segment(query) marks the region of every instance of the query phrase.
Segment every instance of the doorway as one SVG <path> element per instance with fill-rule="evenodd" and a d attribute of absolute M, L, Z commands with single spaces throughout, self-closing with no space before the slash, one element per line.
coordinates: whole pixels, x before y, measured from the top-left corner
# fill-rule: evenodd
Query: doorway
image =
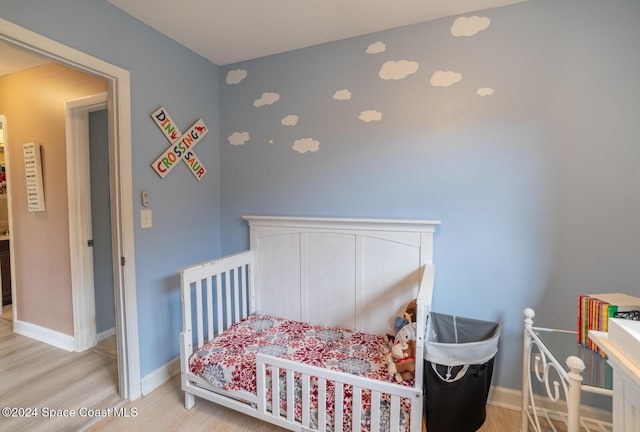
<path fill-rule="evenodd" d="M 110 191 L 109 183 L 108 126 L 108 112 L 105 105 L 103 109 L 89 112 L 90 177 L 91 199 L 92 246 L 93 252 L 94 297 L 96 330 L 96 343 L 115 335 L 115 297 L 113 287 L 113 281 L 114 273 L 113 266 Z"/>
<path fill-rule="evenodd" d="M 0 114 L 0 277 L 1 305 L 0 316 L 6 319 L 11 319 L 13 315 L 12 310 L 11 271 L 9 225 L 9 204 L 6 177 L 7 179 L 7 168 L 6 164 L 7 158 L 5 152 L 5 137 L 6 121 L 4 115 Z"/>
<path fill-rule="evenodd" d="M 109 173 L 109 158 L 107 92 L 65 102 L 65 115 L 69 225 L 70 257 L 73 304 L 74 334 L 74 347 L 76 351 L 84 351 L 96 345 L 99 340 L 115 334 L 115 311 L 114 276 L 117 272 L 113 265 L 117 252 L 112 249 L 111 209 Z"/>
<path fill-rule="evenodd" d="M 119 391 L 122 398 L 133 400 L 141 396 L 135 276 L 135 253 L 134 244 L 131 151 L 131 126 L 130 79 L 129 72 L 116 66 L 49 39 L 4 19 L 0 18 L 0 39 L 49 58 L 53 61 L 105 79 L 108 83 L 109 171 L 111 203 L 111 218 L 113 234 L 113 250 L 117 252 L 117 262 L 122 265 L 114 265 L 114 279 Z"/>

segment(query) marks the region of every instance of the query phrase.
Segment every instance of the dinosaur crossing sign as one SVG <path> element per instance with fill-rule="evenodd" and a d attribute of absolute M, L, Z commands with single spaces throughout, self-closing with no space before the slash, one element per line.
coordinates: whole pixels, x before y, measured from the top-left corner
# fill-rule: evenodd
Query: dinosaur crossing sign
<path fill-rule="evenodd" d="M 169 115 L 163 106 L 150 115 L 157 125 L 162 131 L 171 144 L 165 152 L 153 162 L 152 166 L 161 178 L 165 178 L 172 169 L 182 160 L 189 168 L 194 177 L 199 181 L 203 178 L 207 170 L 193 151 L 193 147 L 207 134 L 208 130 L 202 119 L 200 119 L 191 126 L 186 133 L 182 134 Z"/>

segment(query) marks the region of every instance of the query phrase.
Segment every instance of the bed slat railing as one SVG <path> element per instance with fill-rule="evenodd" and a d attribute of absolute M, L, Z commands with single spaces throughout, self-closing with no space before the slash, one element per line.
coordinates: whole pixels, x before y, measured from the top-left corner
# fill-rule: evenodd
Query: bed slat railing
<path fill-rule="evenodd" d="M 421 361 L 416 361 L 414 376 L 415 386 L 421 388 L 424 376 L 424 363 L 422 360 L 424 349 L 424 340 L 427 317 L 431 311 L 435 272 L 435 266 L 431 263 L 422 266 L 421 271 L 419 289 L 417 300 L 417 315 L 416 320 L 417 324 L 416 339 L 416 352 Z"/>
<path fill-rule="evenodd" d="M 342 425 L 344 420 L 344 385 L 335 385 L 334 407 L 335 411 L 334 415 L 335 419 L 334 424 L 334 430 L 340 430 L 340 425 Z"/>
<path fill-rule="evenodd" d="M 353 389 L 352 408 L 352 426 L 351 431 L 357 431 L 362 429 L 360 425 L 361 421 L 362 397 L 362 388 L 358 387 L 354 385 L 352 391 Z"/>
<path fill-rule="evenodd" d="M 193 340 L 200 347 L 235 323 L 253 313 L 254 303 L 251 274 L 253 262 L 253 254 L 250 250 L 239 254 L 233 255 L 184 268 L 180 270 L 183 308 L 183 330 L 185 350 L 187 357 L 193 352 Z M 195 304 L 191 304 L 195 295 Z M 192 312 L 195 308 L 195 318 Z"/>
<path fill-rule="evenodd" d="M 344 429 L 343 424 L 346 415 L 351 416 L 350 429 L 354 431 L 362 430 L 363 422 L 368 423 L 372 431 L 380 431 L 382 424 L 389 424 L 391 431 L 400 431 L 409 426 L 412 432 L 422 431 L 422 410 L 423 398 L 422 389 L 381 381 L 372 381 L 352 374 L 321 368 L 263 354 L 256 354 L 257 376 L 257 417 L 290 430 L 312 430 L 325 431 L 329 426 L 336 431 Z M 345 387 L 351 390 L 352 395 L 351 412 L 344 406 L 345 396 Z M 409 418 L 401 419 L 400 408 L 402 401 L 410 406 Z M 310 401 L 314 391 L 317 396 L 317 409 L 313 410 L 314 404 Z M 279 400 L 286 406 L 286 413 L 282 411 L 280 404 L 272 402 Z M 296 417 L 293 409 L 297 406 L 301 410 L 300 417 Z M 333 398 L 328 394 L 331 386 L 334 392 Z M 370 402 L 364 408 L 362 404 L 366 399 Z M 333 410 L 333 419 L 326 414 Z M 280 380 L 270 378 L 275 376 L 279 376 Z M 285 391 L 280 385 L 286 385 Z M 272 395 L 266 394 L 269 389 Z M 365 399 L 365 394 L 371 398 Z"/>

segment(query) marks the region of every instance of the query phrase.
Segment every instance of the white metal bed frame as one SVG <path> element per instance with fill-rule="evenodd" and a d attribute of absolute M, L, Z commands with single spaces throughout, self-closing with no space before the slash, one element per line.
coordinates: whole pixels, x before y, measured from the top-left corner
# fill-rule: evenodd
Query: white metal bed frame
<path fill-rule="evenodd" d="M 564 368 L 537 335 L 533 326 L 533 319 L 536 313 L 530 308 L 525 308 L 524 313 L 523 379 L 521 410 L 521 432 L 527 432 L 531 429 L 535 432 L 540 432 L 548 430 L 557 431 L 554 422 L 562 422 L 566 424 L 566 432 L 578 432 L 582 430 L 589 432 L 610 432 L 612 428 L 612 422 L 581 416 L 581 395 L 582 391 L 606 395 L 611 395 L 612 391 L 581 384 L 583 380 L 582 374 L 585 369 L 584 361 L 576 356 L 569 356 L 565 362 L 571 372 Z M 553 408 L 546 408 L 542 402 L 534 393 L 534 379 L 544 384 L 547 398 L 551 403 L 556 404 Z M 557 405 L 564 397 L 566 404 L 566 410 L 560 410 Z M 540 422 L 541 417 L 545 423 Z"/>
<path fill-rule="evenodd" d="M 329 382 L 335 383 L 336 393 L 333 409 L 335 430 L 342 430 L 343 416 L 351 414 L 353 431 L 360 430 L 363 391 L 371 391 L 370 426 L 372 431 L 379 431 L 383 398 L 389 398 L 391 431 L 400 429 L 401 399 L 410 401 L 410 432 L 422 431 L 423 393 L 423 341 L 426 318 L 430 310 L 433 287 L 433 237 L 437 221 L 313 218 L 269 217 L 244 217 L 249 222 L 251 250 L 181 269 L 183 328 L 181 335 L 181 380 L 187 409 L 193 407 L 197 396 L 290 430 L 303 431 L 312 430 L 310 418 L 310 382 L 318 382 L 318 430 L 325 430 L 327 401 L 324 396 Z M 189 371 L 189 358 L 192 353 L 234 323 L 256 312 L 336 327 L 345 327 L 374 334 L 384 334 L 393 328 L 393 319 L 410 300 L 418 298 L 415 387 L 379 381 L 259 354 L 256 361 L 257 393 L 227 391 L 217 388 Z M 284 374 L 288 383 L 286 395 L 281 395 L 278 380 L 271 380 L 273 401 L 284 396 L 288 412 L 281 412 L 279 404 L 267 404 L 266 372 L 269 367 L 273 376 Z M 302 380 L 302 419 L 295 418 L 293 376 Z M 345 413 L 342 401 L 344 384 L 353 388 L 352 413 Z"/>

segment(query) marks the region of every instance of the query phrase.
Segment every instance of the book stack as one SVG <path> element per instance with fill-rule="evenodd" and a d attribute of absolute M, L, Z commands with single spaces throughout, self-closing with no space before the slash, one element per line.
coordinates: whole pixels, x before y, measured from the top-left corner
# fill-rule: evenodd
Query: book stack
<path fill-rule="evenodd" d="M 578 298 L 578 343 L 604 356 L 607 356 L 588 336 L 589 330 L 608 332 L 608 318 L 636 319 L 640 321 L 640 298 L 621 293 L 604 293 L 602 294 L 596 294 L 580 295 Z"/>

